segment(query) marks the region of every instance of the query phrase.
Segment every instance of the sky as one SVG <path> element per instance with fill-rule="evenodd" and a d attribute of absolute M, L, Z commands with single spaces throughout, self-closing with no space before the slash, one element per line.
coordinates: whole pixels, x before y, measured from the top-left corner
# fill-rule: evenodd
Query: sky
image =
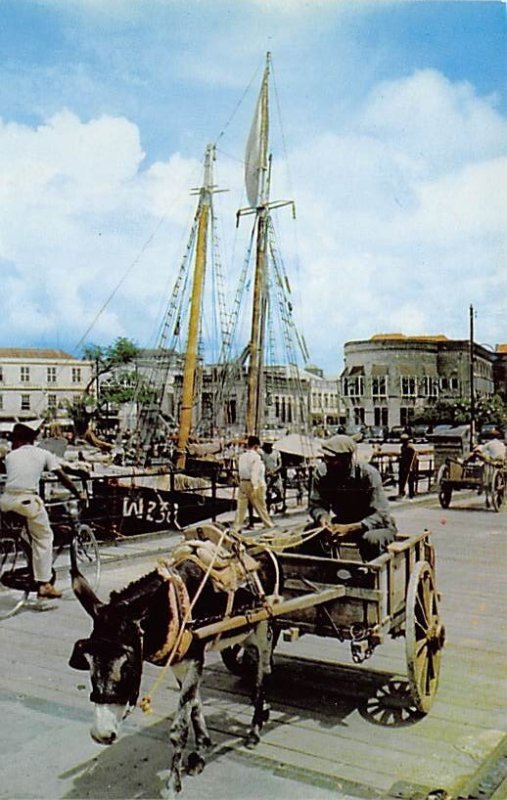
<path fill-rule="evenodd" d="M 60 348 L 79 356 L 85 344 L 109 345 L 124 335 L 143 348 L 156 345 L 161 322 L 184 254 L 197 198 L 190 191 L 201 184 L 203 155 L 208 142 L 216 144 L 215 182 L 228 192 L 215 195 L 222 264 L 231 303 L 243 256 L 234 212 L 245 203 L 243 169 L 245 146 L 267 51 L 272 59 L 271 149 L 273 154 L 272 199 L 294 199 L 296 220 L 286 208 L 273 212 L 290 284 L 296 325 L 307 342 L 311 360 L 332 377 L 343 368 L 343 343 L 387 332 L 468 338 L 470 306 L 474 307 L 475 340 L 490 347 L 507 342 L 507 166 L 506 3 L 485 1 L 357 0 L 0 0 L 0 263 L 1 285 L 0 346 Z"/>

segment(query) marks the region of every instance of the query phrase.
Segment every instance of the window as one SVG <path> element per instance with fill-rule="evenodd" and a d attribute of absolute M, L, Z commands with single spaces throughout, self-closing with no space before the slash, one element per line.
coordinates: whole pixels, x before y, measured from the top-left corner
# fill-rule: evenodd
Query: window
<path fill-rule="evenodd" d="M 47 399 L 47 406 L 48 410 L 55 411 L 57 407 L 57 395 L 55 394 L 48 394 Z"/>
<path fill-rule="evenodd" d="M 21 410 L 25 411 L 30 410 L 30 395 L 21 395 Z"/>
<path fill-rule="evenodd" d="M 81 383 L 81 368 L 79 367 L 73 367 L 72 370 L 72 382 L 75 383 Z"/>
<path fill-rule="evenodd" d="M 401 377 L 401 395 L 404 397 L 416 397 L 416 377 Z"/>
<path fill-rule="evenodd" d="M 411 425 L 415 413 L 415 409 L 411 407 L 407 408 L 408 407 L 400 407 L 400 424 L 407 427 Z"/>
<path fill-rule="evenodd" d="M 451 391 L 455 393 L 459 392 L 460 386 L 459 379 L 456 377 L 451 377 L 449 380 L 449 387 Z"/>
<path fill-rule="evenodd" d="M 20 369 L 20 381 L 23 383 L 28 383 L 30 380 L 30 368 L 26 366 L 21 366 Z"/>
<path fill-rule="evenodd" d="M 374 409 L 374 425 L 378 427 L 383 426 L 388 426 L 388 407 L 380 407 L 376 406 Z"/>
<path fill-rule="evenodd" d="M 47 383 L 56 383 L 56 367 L 47 367 Z"/>
<path fill-rule="evenodd" d="M 365 409 L 360 407 L 356 407 L 355 409 L 354 407 L 354 424 L 357 425 L 362 425 L 364 424 L 365 416 Z"/>
<path fill-rule="evenodd" d="M 0 410 L 3 410 L 4 407 L 3 402 L 3 395 L 0 395 Z"/>
<path fill-rule="evenodd" d="M 420 382 L 420 392 L 421 396 L 430 397 L 438 397 L 439 383 L 438 379 L 428 376 L 424 376 Z"/>
<path fill-rule="evenodd" d="M 364 380 L 363 376 L 358 376 L 352 377 L 345 378 L 344 383 L 344 395 L 351 397 L 358 397 L 364 395 Z"/>
<path fill-rule="evenodd" d="M 3 367 L 0 366 L 0 382 L 3 382 Z"/>
<path fill-rule="evenodd" d="M 385 375 L 380 377 L 372 377 L 372 397 L 387 397 L 387 380 Z"/>

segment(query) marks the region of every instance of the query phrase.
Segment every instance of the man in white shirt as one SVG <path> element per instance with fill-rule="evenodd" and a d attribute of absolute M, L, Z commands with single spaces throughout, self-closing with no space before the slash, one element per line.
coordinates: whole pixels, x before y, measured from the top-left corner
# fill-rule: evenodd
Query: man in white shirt
<path fill-rule="evenodd" d="M 33 443 L 37 435 L 36 431 L 25 425 L 19 423 L 14 426 L 11 436 L 13 450 L 5 457 L 6 477 L 4 492 L 0 498 L 0 509 L 4 512 L 14 512 L 26 518 L 32 549 L 32 562 L 34 578 L 38 585 L 38 597 L 59 598 L 63 594 L 54 587 L 52 580 L 52 557 L 53 535 L 48 516 L 43 500 L 39 495 L 39 482 L 44 471 L 50 471 L 56 474 L 61 483 L 80 499 L 86 498 L 62 470 L 57 459 L 50 451 L 36 447 Z"/>
<path fill-rule="evenodd" d="M 480 445 L 476 448 L 478 452 L 479 456 L 483 456 L 485 461 L 492 461 L 501 462 L 505 460 L 506 456 L 506 445 L 498 438 L 494 438 Z"/>
<path fill-rule="evenodd" d="M 238 531 L 243 524 L 249 502 L 258 514 L 265 527 L 270 528 L 275 527 L 269 516 L 266 506 L 266 493 L 265 470 L 264 464 L 259 453 L 260 441 L 257 436 L 249 436 L 247 442 L 247 449 L 240 455 L 238 463 L 239 481 L 239 487 L 237 509 L 232 529 Z"/>
<path fill-rule="evenodd" d="M 482 444 L 476 446 L 467 460 L 473 460 L 475 457 L 484 462 L 483 475 L 483 483 L 485 487 L 486 505 L 489 509 L 491 505 L 491 495 L 494 471 L 499 467 L 502 467 L 506 458 L 506 447 L 499 434 L 492 439 Z"/>

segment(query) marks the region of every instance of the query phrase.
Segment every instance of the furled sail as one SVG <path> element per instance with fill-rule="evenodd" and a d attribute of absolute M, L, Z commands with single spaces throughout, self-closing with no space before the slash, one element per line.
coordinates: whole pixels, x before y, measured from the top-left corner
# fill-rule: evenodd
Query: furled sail
<path fill-rule="evenodd" d="M 246 146 L 245 159 L 245 182 L 248 202 L 251 208 L 256 208 L 259 204 L 259 197 L 261 193 L 262 181 L 262 171 L 266 169 L 266 152 L 268 136 L 268 84 L 269 64 L 268 60 L 263 80 Z"/>
<path fill-rule="evenodd" d="M 249 205 L 254 208 L 257 206 L 259 193 L 261 166 L 261 144 L 260 140 L 261 122 L 261 112 L 262 102 L 261 95 L 259 95 L 253 121 L 251 127 L 247 141 L 245 157 L 245 179 L 246 191 Z"/>

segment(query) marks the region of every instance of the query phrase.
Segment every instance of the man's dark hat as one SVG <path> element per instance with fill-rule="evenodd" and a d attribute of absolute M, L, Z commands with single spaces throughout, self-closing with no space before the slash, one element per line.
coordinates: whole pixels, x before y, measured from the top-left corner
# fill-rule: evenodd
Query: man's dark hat
<path fill-rule="evenodd" d="M 9 437 L 11 441 L 15 439 L 29 441 L 34 441 L 37 436 L 38 432 L 29 426 L 22 423 L 16 423 L 13 428 L 11 433 Z"/>

